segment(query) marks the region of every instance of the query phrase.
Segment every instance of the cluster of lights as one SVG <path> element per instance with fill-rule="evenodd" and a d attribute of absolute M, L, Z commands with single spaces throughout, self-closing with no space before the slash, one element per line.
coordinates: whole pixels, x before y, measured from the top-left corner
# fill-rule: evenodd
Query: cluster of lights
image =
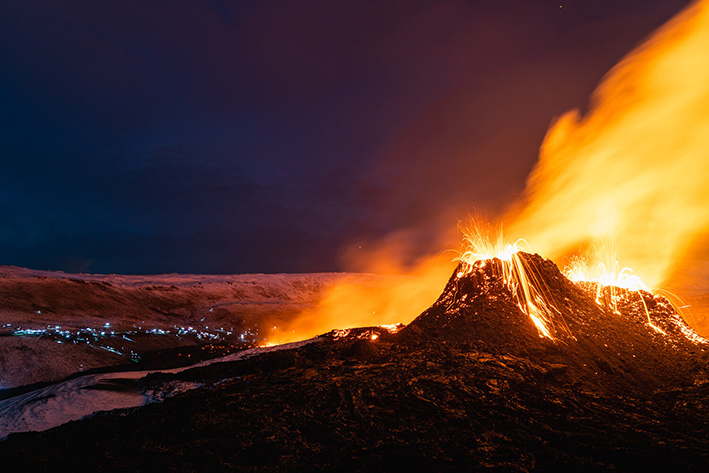
<path fill-rule="evenodd" d="M 191 326 L 181 326 L 173 325 L 171 330 L 156 328 L 147 329 L 133 325 L 133 329 L 122 331 L 110 330 L 110 324 L 106 323 L 102 328 L 85 327 L 73 330 L 65 329 L 58 325 L 48 326 L 42 329 L 24 329 L 19 325 L 10 335 L 21 336 L 48 337 L 54 339 L 65 339 L 76 342 L 96 340 L 101 338 L 118 337 L 130 341 L 134 341 L 127 336 L 139 334 L 167 336 L 173 334 L 177 336 L 192 335 L 199 339 L 216 341 L 232 334 L 232 331 L 222 328 L 212 328 L 206 327 L 202 330 Z M 249 329 L 242 333 L 242 338 L 254 335 L 257 335 Z M 11 328 L 13 324 L 6 324 L 3 328 Z"/>
<path fill-rule="evenodd" d="M 60 344 L 82 344 L 114 353 L 123 356 L 130 356 L 131 360 L 136 362 L 140 360 L 139 353 L 125 346 L 125 342 L 136 343 L 136 337 L 143 336 L 159 336 L 164 337 L 173 336 L 179 338 L 190 336 L 202 341 L 219 342 L 234 334 L 233 328 L 229 329 L 206 326 L 202 329 L 192 326 L 183 326 L 173 325 L 170 329 L 160 328 L 147 328 L 133 324 L 129 329 L 118 330 L 112 329 L 110 322 L 97 327 L 65 328 L 59 325 L 48 325 L 44 328 L 24 328 L 18 325 L 5 324 L 1 327 L 7 336 L 42 338 L 52 340 Z M 236 335 L 238 340 L 244 343 L 252 343 L 258 341 L 258 330 L 249 328 Z"/>

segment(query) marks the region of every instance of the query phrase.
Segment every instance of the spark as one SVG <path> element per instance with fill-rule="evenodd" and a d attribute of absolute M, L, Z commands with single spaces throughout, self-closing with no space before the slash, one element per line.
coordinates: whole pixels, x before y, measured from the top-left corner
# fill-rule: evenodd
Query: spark
<path fill-rule="evenodd" d="M 561 327 L 564 331 L 569 332 L 560 313 L 544 294 L 543 284 L 540 278 L 536 277 L 534 271 L 520 254 L 520 245 L 527 242 L 521 239 L 512 244 L 505 244 L 501 227 L 498 231 L 495 239 L 490 238 L 493 229 L 488 225 L 481 225 L 472 220 L 469 228 L 463 228 L 463 250 L 459 259 L 462 263 L 462 271 L 458 273 L 458 277 L 469 273 L 476 267 L 483 267 L 490 261 L 497 259 L 501 262 L 500 266 L 502 274 L 499 275 L 511 293 L 520 310 L 530 318 L 539 332 L 540 337 L 544 337 L 555 340 L 553 333 L 555 325 Z"/>
<path fill-rule="evenodd" d="M 652 294 L 652 292 L 639 276 L 632 274 L 632 269 L 625 267 L 621 269 L 616 253 L 603 255 L 603 252 L 596 251 L 595 257 L 606 261 L 606 263 L 601 262 L 591 263 L 590 256 L 571 258 L 571 264 L 564 271 L 565 276 L 574 283 L 585 282 L 595 284 L 596 294 L 595 302 L 602 307 L 604 304 L 601 297 L 605 288 L 609 288 L 610 296 L 607 300 L 607 305 L 615 314 L 620 315 L 618 308 L 618 301 L 620 297 L 617 289 L 623 289 L 636 294 L 643 306 L 648 325 L 655 331 L 664 335 L 666 334 L 662 329 L 653 323 L 642 293 L 646 292 Z"/>

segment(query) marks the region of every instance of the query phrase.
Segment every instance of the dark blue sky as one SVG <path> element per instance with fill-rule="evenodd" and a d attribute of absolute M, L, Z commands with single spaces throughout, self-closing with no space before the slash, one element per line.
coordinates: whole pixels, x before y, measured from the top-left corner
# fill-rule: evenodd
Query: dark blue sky
<path fill-rule="evenodd" d="M 520 193 L 550 120 L 569 109 L 586 106 L 589 94 L 605 72 L 645 36 L 687 4 L 687 0 L 639 0 L 344 1 L 65 1 L 3 0 L 0 11 L 0 263 L 43 269 L 114 273 L 196 272 L 200 273 L 341 271 L 341 252 L 354 242 L 374 243 L 394 232 L 407 232 L 411 255 L 430 250 L 441 231 L 474 211 L 496 215 Z"/>

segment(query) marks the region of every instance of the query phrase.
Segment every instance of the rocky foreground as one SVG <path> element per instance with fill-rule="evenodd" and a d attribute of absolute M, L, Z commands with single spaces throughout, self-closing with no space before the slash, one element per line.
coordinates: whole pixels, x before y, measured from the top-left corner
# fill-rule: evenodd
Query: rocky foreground
<path fill-rule="evenodd" d="M 619 293 L 619 314 L 595 302 L 595 294 L 566 280 L 550 261 L 527 255 L 567 326 L 554 341 L 540 337 L 529 318 L 518 309 L 511 294 L 495 273 L 495 262 L 464 275 L 454 274 L 438 302 L 397 334 L 379 327 L 332 332 L 296 349 L 275 351 L 232 362 L 218 363 L 173 374 L 155 374 L 142 379 L 96 386 L 92 389 L 152 391 L 175 382 L 198 383 L 203 387 L 139 408 L 106 412 L 41 433 L 12 434 L 0 444 L 0 457 L 7 471 L 572 471 L 707 471 L 709 464 L 709 363 L 705 341 L 690 332 L 665 300 L 647 293 Z M 651 322 L 664 333 L 649 326 L 642 302 L 649 307 Z"/>

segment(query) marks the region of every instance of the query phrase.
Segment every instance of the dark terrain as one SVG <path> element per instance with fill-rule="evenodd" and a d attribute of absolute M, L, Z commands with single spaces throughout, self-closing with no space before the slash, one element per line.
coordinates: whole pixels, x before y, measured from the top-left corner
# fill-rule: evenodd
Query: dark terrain
<path fill-rule="evenodd" d="M 209 344 L 241 346 L 278 336 L 302 311 L 316 307 L 331 289 L 341 283 L 351 283 L 366 287 L 386 284 L 391 278 L 351 273 L 219 275 L 187 275 L 175 274 L 140 276 L 73 274 L 0 266 L 0 388 L 14 388 L 29 384 L 55 382 L 68 376 L 94 369 L 137 363 L 154 370 L 160 367 L 154 363 L 157 354 L 172 350 L 181 350 L 186 353 Z"/>
<path fill-rule="evenodd" d="M 617 291 L 619 315 L 609 308 L 610 290 L 604 291 L 604 306 L 595 302 L 595 287 L 580 287 L 567 280 L 552 262 L 535 255 L 523 255 L 528 266 L 534 269 L 549 301 L 558 309 L 554 341 L 542 337 L 498 276 L 499 259 L 475 266 L 469 274 L 452 277 L 438 301 L 406 327 L 393 335 L 380 327 L 331 332 L 297 349 L 276 351 L 233 362 L 219 363 L 173 375 L 153 374 L 135 384 L 118 384 L 101 389 L 151 389 L 175 380 L 204 382 L 204 387 L 140 408 L 102 413 L 40 433 L 12 434 L 0 444 L 3 471 L 594 471 L 707 471 L 709 464 L 709 367 L 705 341 L 692 333 L 665 299 L 648 293 Z M 648 324 L 643 301 L 653 322 L 664 334 Z"/>

